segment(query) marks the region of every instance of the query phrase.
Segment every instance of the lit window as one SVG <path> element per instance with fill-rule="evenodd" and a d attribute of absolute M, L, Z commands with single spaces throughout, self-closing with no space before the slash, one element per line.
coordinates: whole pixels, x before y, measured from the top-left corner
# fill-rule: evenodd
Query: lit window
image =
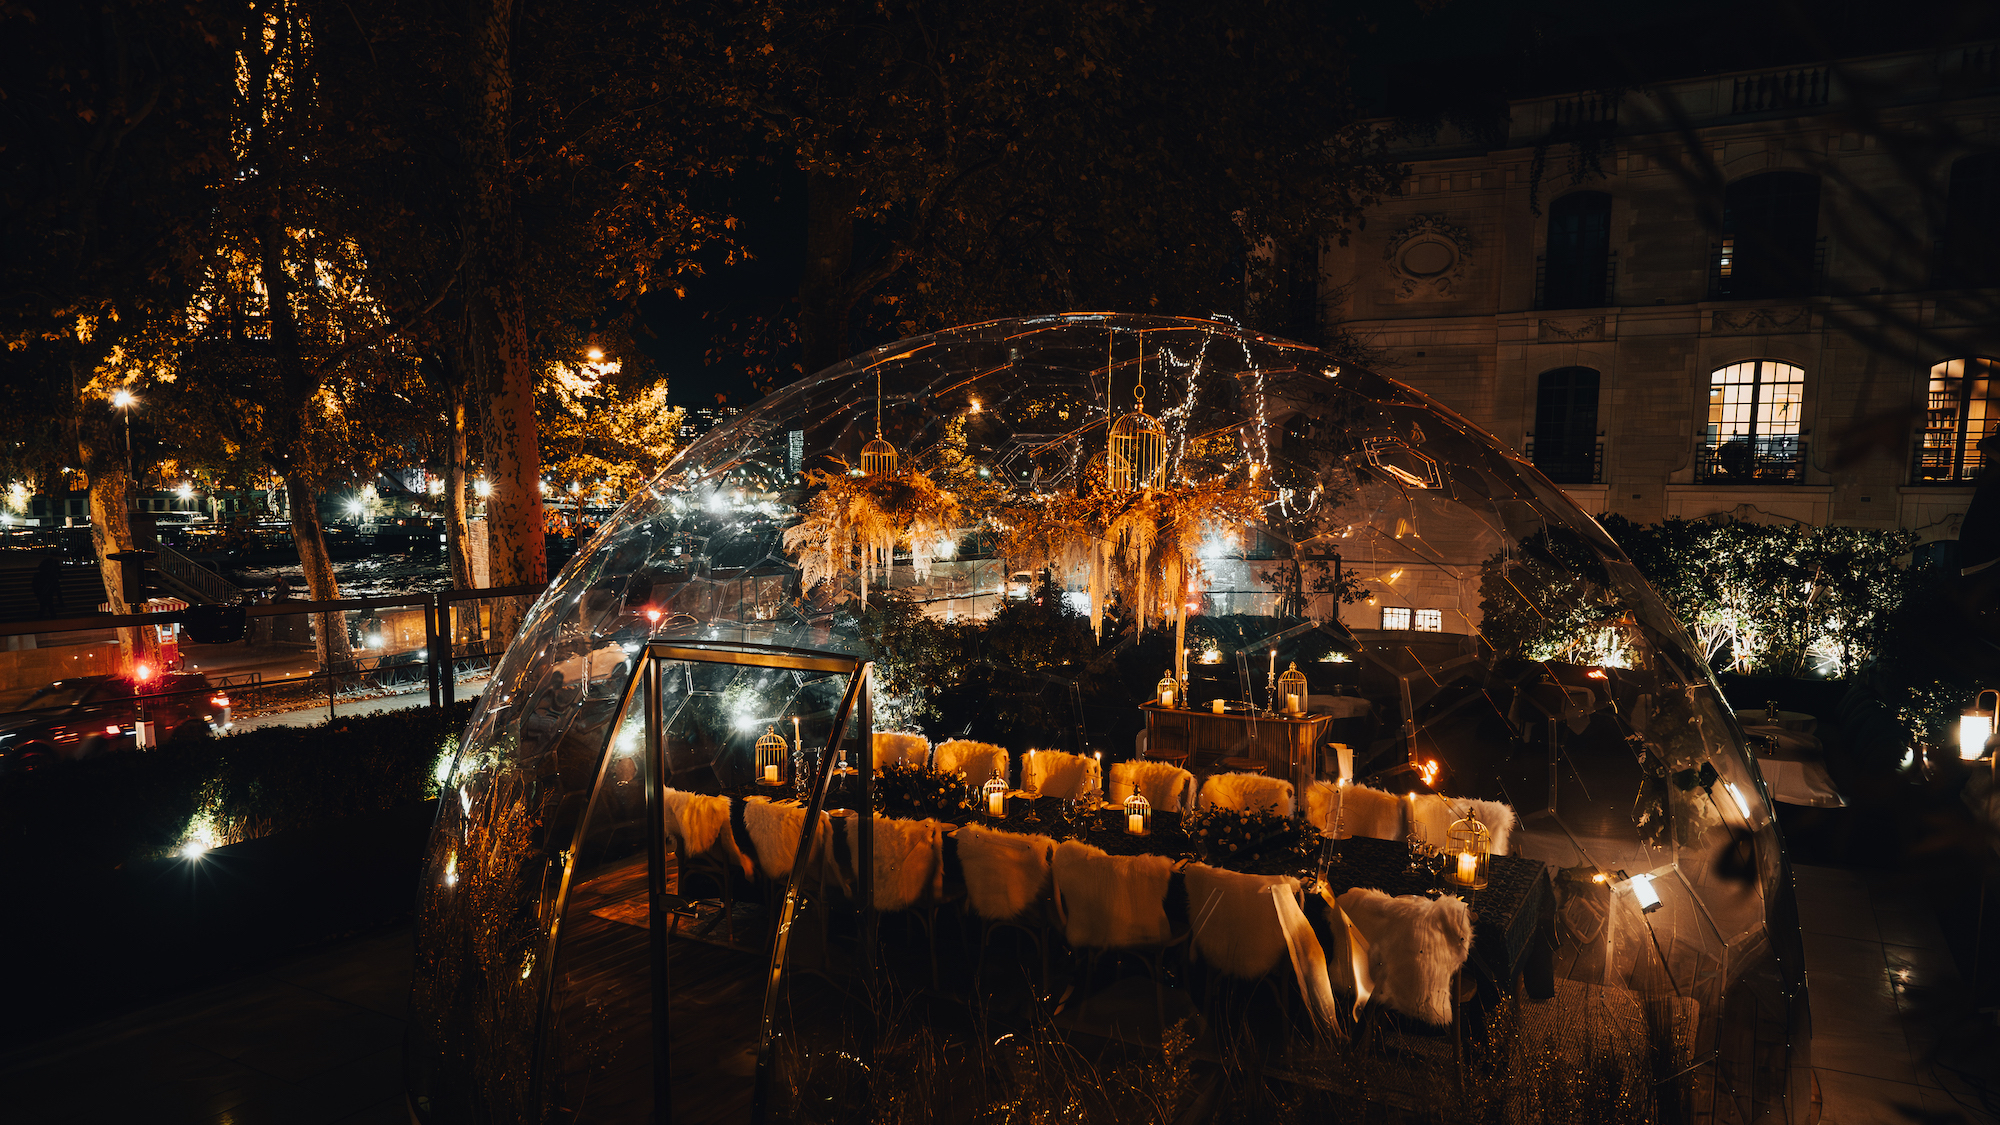
<path fill-rule="evenodd" d="M 1974 479 L 1987 459 L 1979 447 L 1981 439 L 1992 433 L 2000 421 L 2000 361 L 1982 357 L 1950 359 L 1931 368 L 1927 397 L 1927 408 L 1915 476 L 1918 481 L 1965 481 Z"/>
<path fill-rule="evenodd" d="M 1410 630 L 1412 611 L 1406 607 L 1383 607 L 1381 617 L 1381 627 L 1385 630 Z"/>
<path fill-rule="evenodd" d="M 1414 622 L 1415 631 L 1430 632 L 1442 632 L 1442 610 L 1430 609 L 1415 610 Z"/>
<path fill-rule="evenodd" d="M 1801 430 L 1803 395 L 1803 370 L 1796 366 L 1770 360 L 1751 360 L 1725 366 L 1712 372 L 1707 423 L 1697 478 L 1706 481 L 1797 481 L 1804 463 Z"/>

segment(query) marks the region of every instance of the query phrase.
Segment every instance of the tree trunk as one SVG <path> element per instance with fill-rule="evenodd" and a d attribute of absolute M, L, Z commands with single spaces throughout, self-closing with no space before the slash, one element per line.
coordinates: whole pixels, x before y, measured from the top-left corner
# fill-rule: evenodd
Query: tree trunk
<path fill-rule="evenodd" d="M 452 390 L 451 418 L 445 496 L 445 517 L 448 563 L 454 589 L 470 589 L 476 585 L 469 542 L 466 470 L 468 457 L 467 412 L 466 405 L 467 389 L 461 380 Z"/>
<path fill-rule="evenodd" d="M 534 394 L 536 381 L 520 282 L 520 234 L 512 206 L 510 134 L 512 88 L 511 65 L 512 0 L 473 0 L 470 6 L 469 69 L 466 151 L 470 168 L 474 283 L 467 293 L 483 394 L 481 405 L 489 443 L 486 455 L 491 467 L 486 511 L 494 549 L 489 558 L 489 575 L 494 585 L 540 585 L 548 581 L 539 472 L 541 468 Z M 495 634 L 501 634 L 503 610 L 496 605 Z M 505 612 L 509 627 L 516 612 Z"/>
<path fill-rule="evenodd" d="M 291 526 L 306 585 L 314 602 L 339 600 L 340 595 L 317 509 L 318 492 L 312 480 L 303 473 L 296 470 L 287 474 L 285 480 Z M 330 672 L 352 670 L 352 653 L 347 631 L 346 611 L 314 614 L 316 654 L 323 669 Z"/>
<path fill-rule="evenodd" d="M 86 459 L 95 462 L 89 471 L 89 504 L 93 544 L 111 611 L 115 614 L 144 612 L 144 605 L 128 603 L 123 596 L 123 567 L 109 555 L 138 548 L 129 517 L 130 478 L 124 464 L 108 456 Z M 151 626 L 119 627 L 120 671 L 130 676 L 138 664 L 145 663 L 156 672 L 161 669 L 157 629 Z"/>
<path fill-rule="evenodd" d="M 853 180 L 814 173 L 808 183 L 806 257 L 800 291 L 799 333 L 802 369 L 809 375 L 839 362 L 850 354 L 850 314 L 854 302 L 848 277 L 852 264 L 854 244 L 854 210 L 858 203 L 858 189 Z"/>

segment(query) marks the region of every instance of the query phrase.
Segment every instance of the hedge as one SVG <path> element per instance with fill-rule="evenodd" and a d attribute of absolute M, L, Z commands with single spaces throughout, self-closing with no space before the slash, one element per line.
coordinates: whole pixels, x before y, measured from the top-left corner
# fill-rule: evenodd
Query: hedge
<path fill-rule="evenodd" d="M 443 750 L 454 747 L 474 704 L 467 700 L 442 713 L 427 709 L 343 717 L 312 727 L 269 727 L 222 738 L 178 741 L 152 751 L 109 754 L 0 779 L 0 868 L 12 881 L 115 868 L 164 856 L 184 846 L 197 822 L 207 829 L 212 844 L 232 843 L 424 801 L 435 793 L 435 767 Z"/>

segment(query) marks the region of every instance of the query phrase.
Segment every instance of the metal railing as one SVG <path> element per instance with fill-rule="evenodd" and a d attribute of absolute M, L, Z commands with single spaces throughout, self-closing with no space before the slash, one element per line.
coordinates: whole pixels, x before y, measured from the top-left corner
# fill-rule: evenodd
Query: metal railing
<path fill-rule="evenodd" d="M 1974 484 L 1985 467 L 1985 456 L 1972 442 L 1968 442 L 1962 452 L 1955 445 L 1929 446 L 1920 445 L 1913 451 L 1910 481 L 1911 485 L 1951 485 L 1962 486 Z"/>
<path fill-rule="evenodd" d="M 324 706 L 330 719 L 343 693 L 362 707 L 419 690 L 430 707 L 453 704 L 460 677 L 480 675 L 503 653 L 544 586 L 528 585 L 411 595 L 327 601 L 280 601 L 244 606 L 245 632 L 238 640 L 201 643 L 182 632 L 167 631 L 148 642 L 148 653 L 157 645 L 159 664 L 150 675 L 201 674 L 209 691 L 227 689 L 240 719 L 247 708 L 265 715 L 304 712 Z M 0 697 L 12 697 L 0 710 L 15 710 L 37 689 L 67 678 L 126 674 L 128 630 L 187 624 L 190 610 L 151 613 L 101 614 L 0 624 Z"/>
<path fill-rule="evenodd" d="M 1807 443 L 1798 437 L 1741 437 L 1705 442 L 1698 447 L 1695 462 L 1695 482 L 1716 485 L 1745 484 L 1772 485 L 1802 483 L 1807 459 Z"/>
<path fill-rule="evenodd" d="M 214 604 L 234 604 L 244 599 L 245 591 L 226 580 L 220 575 L 164 543 L 154 543 L 149 547 L 159 555 L 154 565 L 156 574 L 186 600 Z"/>
<path fill-rule="evenodd" d="M 1560 453 L 1537 455 L 1533 440 L 1525 443 L 1523 453 L 1551 482 L 1558 484 L 1603 484 L 1604 444 L 1601 440 L 1586 449 L 1564 448 Z"/>

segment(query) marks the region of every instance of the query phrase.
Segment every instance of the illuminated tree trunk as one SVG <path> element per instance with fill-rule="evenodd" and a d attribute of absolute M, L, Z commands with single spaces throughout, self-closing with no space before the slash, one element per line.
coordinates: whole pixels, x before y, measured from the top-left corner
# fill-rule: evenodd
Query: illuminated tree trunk
<path fill-rule="evenodd" d="M 445 517 L 448 563 L 454 589 L 470 589 L 476 585 L 468 541 L 468 515 L 466 473 L 468 454 L 466 390 L 461 382 L 452 391 L 450 432 L 445 497 Z"/>
<path fill-rule="evenodd" d="M 300 559 L 305 582 L 313 601 L 336 601 L 340 595 L 317 509 L 318 491 L 313 481 L 296 469 L 285 477 L 293 535 Z M 344 671 L 352 668 L 352 653 L 347 630 L 347 614 L 343 611 L 314 615 L 316 652 L 323 669 L 330 671 Z"/>
<path fill-rule="evenodd" d="M 123 462 L 107 454 L 85 460 L 94 463 L 89 472 L 89 504 L 93 544 L 111 611 L 116 614 L 144 612 L 144 606 L 126 602 L 123 592 L 123 567 L 109 555 L 138 548 L 129 517 L 130 478 Z M 160 667 L 157 629 L 149 626 L 119 628 L 120 671 L 128 675 L 142 662 L 157 671 Z"/>
<path fill-rule="evenodd" d="M 466 296 L 471 305 L 472 350 L 481 376 L 481 403 L 490 469 L 487 514 L 491 537 L 489 575 L 494 585 L 541 585 L 547 580 L 533 362 L 520 283 L 520 234 L 512 206 L 512 164 L 509 141 L 513 86 L 511 70 L 512 0 L 475 0 L 471 5 L 466 148 L 471 178 L 473 284 Z M 495 634 L 512 625 L 513 612 L 496 606 Z"/>

